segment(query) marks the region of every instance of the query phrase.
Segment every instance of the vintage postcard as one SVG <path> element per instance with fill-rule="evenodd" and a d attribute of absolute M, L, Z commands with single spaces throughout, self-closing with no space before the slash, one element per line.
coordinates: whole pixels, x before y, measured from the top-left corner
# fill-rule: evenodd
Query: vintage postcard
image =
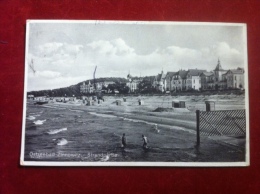
<path fill-rule="evenodd" d="M 248 69 L 246 24 L 236 23 L 163 22 L 117 21 L 28 20 L 26 27 L 25 77 L 21 157 L 21 165 L 48 166 L 249 166 L 249 117 L 248 94 Z"/>

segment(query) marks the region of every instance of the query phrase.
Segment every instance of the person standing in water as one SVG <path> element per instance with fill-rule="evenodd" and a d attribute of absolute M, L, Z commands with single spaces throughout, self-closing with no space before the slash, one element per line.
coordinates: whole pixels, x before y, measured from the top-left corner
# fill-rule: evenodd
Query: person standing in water
<path fill-rule="evenodd" d="M 159 133 L 160 131 L 159 129 L 158 131 L 157 123 L 156 125 L 155 123 L 153 128 L 156 133 Z"/>
<path fill-rule="evenodd" d="M 126 146 L 126 140 L 125 133 L 123 133 L 122 140 L 122 147 L 125 148 Z"/>
<path fill-rule="evenodd" d="M 147 145 L 148 142 L 147 139 L 148 138 L 143 135 L 142 136 L 143 142 L 143 148 L 147 148 L 146 149 L 148 148 Z"/>

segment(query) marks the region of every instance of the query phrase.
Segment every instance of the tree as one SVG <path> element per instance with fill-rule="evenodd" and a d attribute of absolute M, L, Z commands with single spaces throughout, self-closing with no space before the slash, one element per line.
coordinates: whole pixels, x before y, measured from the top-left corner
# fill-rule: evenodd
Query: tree
<path fill-rule="evenodd" d="M 141 93 L 149 93 L 153 92 L 152 93 L 156 91 L 154 87 L 153 87 L 151 82 L 150 77 L 144 77 L 140 83 L 138 84 L 138 88 Z"/>
<path fill-rule="evenodd" d="M 128 93 L 129 89 L 129 87 L 125 84 L 127 83 L 118 83 L 116 86 L 116 87 L 119 92 L 119 93 L 126 94 Z"/>
<path fill-rule="evenodd" d="M 108 90 L 113 91 L 114 91 L 115 87 L 116 89 L 115 84 L 109 84 L 107 87 Z"/>

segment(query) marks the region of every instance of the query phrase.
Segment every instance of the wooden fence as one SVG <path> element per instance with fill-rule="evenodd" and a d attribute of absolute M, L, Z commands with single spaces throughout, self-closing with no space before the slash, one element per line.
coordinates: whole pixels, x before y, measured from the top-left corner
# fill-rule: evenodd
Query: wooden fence
<path fill-rule="evenodd" d="M 200 137 L 201 135 L 210 136 L 245 136 L 246 134 L 246 119 L 245 110 L 232 110 L 210 111 L 203 111 L 197 110 L 196 112 L 197 128 L 197 145 L 201 144 L 200 143 Z"/>

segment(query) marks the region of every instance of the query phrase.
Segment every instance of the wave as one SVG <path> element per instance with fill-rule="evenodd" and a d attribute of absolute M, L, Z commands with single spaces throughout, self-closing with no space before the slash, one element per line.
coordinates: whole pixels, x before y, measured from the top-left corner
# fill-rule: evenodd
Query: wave
<path fill-rule="evenodd" d="M 35 114 L 31 116 L 37 117 L 38 116 L 42 116 L 39 114 Z"/>
<path fill-rule="evenodd" d="M 30 115 L 39 116 L 39 114 L 42 114 L 44 112 L 42 111 L 38 112 L 35 112 L 29 113 Z"/>
<path fill-rule="evenodd" d="M 98 116 L 108 118 L 117 118 L 117 116 L 113 115 L 104 114 L 100 113 L 90 112 L 88 113 L 96 116 Z"/>
<path fill-rule="evenodd" d="M 63 110 L 67 108 L 58 107 L 54 106 L 43 105 L 42 107 L 51 108 L 55 109 L 59 109 Z"/>
<path fill-rule="evenodd" d="M 54 134 L 56 134 L 62 131 L 66 131 L 68 129 L 66 128 L 62 128 L 60 129 L 56 129 L 48 131 L 47 133 L 51 135 Z"/>
<path fill-rule="evenodd" d="M 59 139 L 54 139 L 56 143 L 56 145 L 65 145 L 69 142 L 64 138 L 57 138 Z"/>
<path fill-rule="evenodd" d="M 123 120 L 131 122 L 140 123 L 144 123 L 149 125 L 153 125 L 153 126 L 157 124 L 158 123 L 149 122 L 142 120 L 135 119 L 123 118 Z"/>
<path fill-rule="evenodd" d="M 42 125 L 46 120 L 47 119 L 43 120 L 39 120 L 32 122 L 36 125 Z"/>
<path fill-rule="evenodd" d="M 71 111 L 76 112 L 83 112 L 85 111 L 79 110 L 68 109 Z"/>
<path fill-rule="evenodd" d="M 33 120 L 37 117 L 33 116 L 30 116 L 26 118 L 29 120 Z"/>

